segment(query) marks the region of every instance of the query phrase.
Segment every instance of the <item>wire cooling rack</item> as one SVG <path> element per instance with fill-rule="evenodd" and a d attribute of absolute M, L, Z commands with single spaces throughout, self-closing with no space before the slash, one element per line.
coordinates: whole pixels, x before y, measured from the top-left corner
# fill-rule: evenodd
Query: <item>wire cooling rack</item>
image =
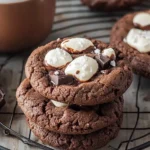
<path fill-rule="evenodd" d="M 0 81 L 1 87 L 3 87 L 6 94 L 6 104 L 0 112 L 0 150 L 38 150 L 42 149 L 47 150 L 51 150 L 54 149 L 44 145 L 42 145 L 36 138 L 29 129 L 26 123 L 24 115 L 18 106 L 16 100 L 15 96 L 15 92 L 18 86 L 25 77 L 24 72 L 24 67 L 26 60 L 30 53 L 31 52 L 24 52 L 24 53 L 9 55 L 0 55 Z M 57 0 L 57 7 L 56 11 L 54 24 L 52 32 L 49 36 L 41 45 L 58 38 L 70 36 L 86 36 L 94 38 L 99 39 L 107 43 L 109 42 L 110 31 L 114 23 L 122 16 L 127 13 L 150 8 L 150 0 L 143 0 L 142 4 L 131 9 L 113 12 L 92 12 L 86 7 L 81 4 L 79 0 Z M 150 150 L 150 85 L 150 81 L 134 74 L 134 80 L 131 86 L 128 90 L 124 95 L 125 102 L 124 111 L 124 119 L 122 127 L 119 134 L 117 138 L 109 143 L 103 150 L 141 150 L 143 149 Z"/>

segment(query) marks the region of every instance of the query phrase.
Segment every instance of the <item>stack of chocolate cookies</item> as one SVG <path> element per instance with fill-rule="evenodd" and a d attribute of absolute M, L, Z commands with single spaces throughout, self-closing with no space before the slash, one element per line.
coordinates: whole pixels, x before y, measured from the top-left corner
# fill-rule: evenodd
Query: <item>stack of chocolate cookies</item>
<path fill-rule="evenodd" d="M 17 97 L 18 103 L 26 116 L 30 128 L 37 137 L 43 142 L 59 149 L 70 150 L 93 150 L 105 146 L 109 141 L 117 136 L 123 119 L 123 98 L 122 96 L 132 82 L 132 74 L 131 70 L 126 63 L 121 57 L 121 53 L 120 53 L 103 42 L 92 39 L 80 38 L 74 37 L 76 38 L 70 38 L 60 39 L 53 41 L 46 45 L 38 48 L 31 54 L 26 64 L 25 70 L 27 79 L 22 82 L 17 91 Z"/>

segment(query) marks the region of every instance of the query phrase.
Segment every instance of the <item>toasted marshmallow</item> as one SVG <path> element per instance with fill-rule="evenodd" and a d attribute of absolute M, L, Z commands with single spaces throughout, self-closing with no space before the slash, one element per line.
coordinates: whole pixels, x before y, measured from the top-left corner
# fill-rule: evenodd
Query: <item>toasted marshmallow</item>
<path fill-rule="evenodd" d="M 87 81 L 92 78 L 94 74 L 98 71 L 98 64 L 96 60 L 90 57 L 86 56 L 81 56 L 75 59 L 69 64 L 65 70 L 65 74 L 67 75 L 71 75 L 78 79 L 79 81 L 83 82 Z"/>
<path fill-rule="evenodd" d="M 70 54 L 64 50 L 63 50 L 59 48 L 55 48 L 57 49 L 50 50 L 46 55 L 44 61 L 45 59 L 46 65 L 52 66 L 50 67 L 58 68 L 64 66 L 68 63 L 72 61 L 72 58 Z"/>
<path fill-rule="evenodd" d="M 135 16 L 133 20 L 133 23 L 136 25 L 141 25 L 139 26 L 144 27 L 150 25 L 150 14 L 148 13 L 146 13 L 142 12 L 144 13 L 139 13 L 136 15 Z"/>
<path fill-rule="evenodd" d="M 89 40 L 85 38 L 70 38 L 72 39 L 67 39 L 61 43 L 61 47 L 69 52 L 74 53 L 79 53 L 83 51 L 88 49 L 89 47 L 93 47 L 94 49 L 94 47 L 93 43 Z"/>
<path fill-rule="evenodd" d="M 60 102 L 53 100 L 50 101 L 57 107 L 66 107 L 68 104 Z"/>
<path fill-rule="evenodd" d="M 139 52 L 144 53 L 150 52 L 150 31 L 145 31 L 138 29 L 133 28 L 133 29 L 130 30 L 127 36 L 124 41 L 125 42 L 132 47 L 138 50 Z"/>
<path fill-rule="evenodd" d="M 107 48 L 106 50 L 105 48 L 102 52 L 102 55 L 105 56 L 109 57 L 111 59 L 115 60 L 116 59 L 116 55 L 114 50 L 111 48 Z"/>

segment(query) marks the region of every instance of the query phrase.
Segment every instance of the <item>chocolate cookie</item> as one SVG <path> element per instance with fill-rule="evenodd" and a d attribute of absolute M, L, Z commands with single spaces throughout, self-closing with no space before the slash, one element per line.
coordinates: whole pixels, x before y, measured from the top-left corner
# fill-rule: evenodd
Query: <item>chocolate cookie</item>
<path fill-rule="evenodd" d="M 17 91 L 17 100 L 19 105 L 27 117 L 34 122 L 40 126 L 47 129 L 47 130 L 54 131 L 59 133 L 68 134 L 87 134 L 106 127 L 114 123 L 119 119 L 122 114 L 123 106 L 123 98 L 119 98 L 110 103 L 94 106 L 80 106 L 74 105 L 58 107 L 53 104 L 53 102 L 45 98 L 36 92 L 31 86 L 27 78 L 21 84 Z"/>
<path fill-rule="evenodd" d="M 52 132 L 50 132 L 40 127 L 34 123 L 28 120 L 28 122 L 29 126 L 34 134 L 44 143 L 62 150 L 94 150 L 100 148 L 104 146 L 109 142 L 116 137 L 119 131 L 122 121 L 115 123 L 112 125 L 108 127 L 93 133 L 85 135 L 64 135 Z"/>
<path fill-rule="evenodd" d="M 41 94 L 49 99 L 53 99 L 57 101 L 71 104 L 84 105 L 93 105 L 105 103 L 112 101 L 118 98 L 124 93 L 131 83 L 132 79 L 132 73 L 129 67 L 118 57 L 119 53 L 115 50 L 106 44 L 100 41 L 83 38 L 67 38 L 65 39 L 60 39 L 53 41 L 48 44 L 44 46 L 40 47 L 33 52 L 28 59 L 25 69 L 26 75 L 30 82 L 33 88 Z"/>
<path fill-rule="evenodd" d="M 150 11 L 147 11 L 143 12 L 138 12 L 126 15 L 117 22 L 112 29 L 111 36 L 111 44 L 114 46 L 123 53 L 124 57 L 128 60 L 134 72 L 145 77 L 150 78 L 150 32 Z"/>
<path fill-rule="evenodd" d="M 124 8 L 128 8 L 137 4 L 141 2 L 141 0 L 81 0 L 81 2 L 89 7 L 89 8 L 99 10 L 115 10 Z"/>

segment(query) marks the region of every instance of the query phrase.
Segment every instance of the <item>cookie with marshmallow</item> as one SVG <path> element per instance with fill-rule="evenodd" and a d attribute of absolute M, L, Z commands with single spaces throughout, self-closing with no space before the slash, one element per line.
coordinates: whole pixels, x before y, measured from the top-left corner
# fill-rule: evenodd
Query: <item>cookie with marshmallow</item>
<path fill-rule="evenodd" d="M 25 79 L 21 84 L 17 90 L 17 98 L 18 104 L 21 108 L 26 117 L 35 123 L 47 130 L 63 134 L 88 134 L 104 128 L 118 121 L 121 116 L 122 116 L 123 104 L 123 99 L 122 97 L 118 98 L 115 99 L 114 102 L 106 104 L 99 106 L 88 106 L 70 105 L 67 103 L 59 102 L 55 100 L 48 99 L 42 96 L 32 88 L 28 79 Z M 99 114 L 96 112 L 100 111 L 101 113 Z M 75 122 L 77 121 L 78 123 Z"/>
<path fill-rule="evenodd" d="M 80 105 L 84 105 L 88 106 L 106 103 L 112 101 L 116 98 L 120 97 L 126 90 L 130 84 L 132 80 L 132 73 L 130 69 L 127 64 L 120 65 L 120 59 L 117 51 L 112 47 L 98 40 L 78 37 L 71 37 L 69 38 L 59 39 L 55 41 L 51 42 L 44 46 L 40 47 L 33 52 L 28 59 L 26 65 L 25 69 L 26 75 L 32 86 L 35 90 L 48 99 L 52 99 L 52 103 L 57 106 L 66 106 L 66 104 L 73 105 L 71 104 Z"/>
<path fill-rule="evenodd" d="M 126 15 L 117 22 L 112 29 L 111 36 L 111 44 L 119 50 L 122 54 L 124 58 L 128 61 L 132 68 L 134 72 L 145 77 L 150 78 L 150 66 L 149 68 L 150 60 L 150 15 L 150 11 L 142 11 L 144 12 L 139 12 L 133 13 Z"/>

